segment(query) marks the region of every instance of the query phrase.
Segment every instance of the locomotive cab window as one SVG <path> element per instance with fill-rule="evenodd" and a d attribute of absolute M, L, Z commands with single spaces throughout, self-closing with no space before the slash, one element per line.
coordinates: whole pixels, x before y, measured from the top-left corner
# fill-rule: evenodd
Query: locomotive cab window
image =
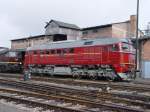
<path fill-rule="evenodd" d="M 111 50 L 114 51 L 119 51 L 119 49 L 118 45 L 112 45 Z"/>
<path fill-rule="evenodd" d="M 37 54 L 37 52 L 35 51 L 33 51 L 33 54 Z"/>
<path fill-rule="evenodd" d="M 129 51 L 130 49 L 129 44 L 127 43 L 122 43 L 122 50 L 125 51 Z"/>

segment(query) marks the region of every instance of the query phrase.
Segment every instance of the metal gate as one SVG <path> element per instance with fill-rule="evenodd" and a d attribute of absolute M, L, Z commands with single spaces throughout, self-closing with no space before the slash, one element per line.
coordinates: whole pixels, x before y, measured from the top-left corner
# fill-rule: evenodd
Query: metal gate
<path fill-rule="evenodd" d="M 148 60 L 144 61 L 146 60 L 142 61 L 142 78 L 150 78 L 150 61 L 146 61 Z"/>

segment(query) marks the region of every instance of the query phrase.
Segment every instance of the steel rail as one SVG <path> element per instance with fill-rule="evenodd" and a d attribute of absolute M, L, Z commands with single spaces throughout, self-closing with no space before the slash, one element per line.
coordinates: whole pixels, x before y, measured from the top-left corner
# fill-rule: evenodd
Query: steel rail
<path fill-rule="evenodd" d="M 109 87 L 113 89 L 123 90 L 127 90 L 141 92 L 150 92 L 150 87 L 146 84 L 138 83 L 140 84 L 134 83 L 125 83 L 121 84 L 123 83 L 106 82 L 98 81 L 84 80 L 68 79 L 69 78 L 65 79 L 55 78 L 43 77 L 45 78 L 37 76 L 32 76 L 31 78 L 32 80 L 41 81 L 54 82 L 66 84 L 78 85 L 82 85 L 92 87 Z M 15 78 L 14 73 L 13 76 L 11 74 L 9 75 L 5 75 L 7 74 L 0 73 L 0 76 L 5 77 L 9 77 L 9 78 L 11 77 Z M 17 75 L 16 78 L 23 78 L 23 74 L 22 76 Z"/>
<path fill-rule="evenodd" d="M 31 105 L 29 106 L 34 105 L 37 107 L 37 106 L 42 107 L 46 109 L 48 109 L 55 110 L 59 112 L 59 111 L 62 112 L 91 112 L 87 110 L 80 110 L 69 108 L 64 107 L 56 105 L 49 104 L 37 101 L 30 100 L 17 98 L 12 96 L 5 95 L 1 95 L 0 93 L 0 98 L 3 99 L 5 99 L 18 102 L 26 104 L 30 104 Z"/>
<path fill-rule="evenodd" d="M 20 87 L 26 86 L 27 88 L 29 89 L 29 88 L 33 90 L 34 89 L 35 90 L 35 88 L 33 88 L 34 87 L 34 84 L 31 84 L 31 85 L 30 84 L 28 85 L 27 83 L 23 83 L 23 85 L 22 85 L 22 82 L 19 82 L 19 83 L 14 85 L 14 86 L 18 86 L 19 87 L 20 86 Z M 108 106 L 108 104 L 107 105 L 101 104 L 102 106 L 109 107 L 110 106 L 111 108 L 115 108 L 116 109 L 116 108 L 119 109 L 119 107 L 120 107 L 120 109 L 122 108 L 123 109 L 124 108 L 125 109 L 126 108 L 126 111 L 128 109 L 128 111 L 131 110 L 133 111 L 131 108 L 130 109 L 128 107 L 125 107 L 125 108 L 121 106 L 117 105 L 114 106 L 114 104 L 112 105 L 109 104 L 109 106 Z M 47 87 L 45 88 L 46 90 L 44 90 L 44 88 L 40 88 L 41 87 L 36 85 L 36 93 L 37 91 L 42 91 L 43 93 L 49 93 L 49 92 L 47 92 L 48 91 L 48 88 Z M 10 82 L 13 82 L 13 80 L 9 81 L 9 85 L 13 85 L 13 83 Z M 4 84 L 6 84 L 7 83 L 5 79 Z M 27 87 L 27 84 L 29 87 Z M 64 89 L 63 89 L 64 92 Z M 67 91 L 67 92 L 69 92 Z M 135 111 L 135 109 L 134 110 Z M 1 81 L 2 82 L 2 81 Z M 54 88 L 53 88 L 54 89 Z M 51 90 L 51 89 L 50 89 Z M 44 91 L 43 91 L 44 90 Z M 85 94 L 85 93 L 84 93 Z M 138 111 L 139 111 L 139 110 Z M 141 110 L 140 111 L 141 111 Z"/>

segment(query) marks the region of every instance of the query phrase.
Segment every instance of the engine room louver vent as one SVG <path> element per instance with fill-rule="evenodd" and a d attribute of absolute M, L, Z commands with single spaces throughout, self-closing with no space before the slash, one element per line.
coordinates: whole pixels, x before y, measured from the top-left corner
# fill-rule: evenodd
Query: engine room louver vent
<path fill-rule="evenodd" d="M 83 45 L 92 45 L 93 43 L 93 41 L 88 41 L 83 43 L 85 44 Z"/>

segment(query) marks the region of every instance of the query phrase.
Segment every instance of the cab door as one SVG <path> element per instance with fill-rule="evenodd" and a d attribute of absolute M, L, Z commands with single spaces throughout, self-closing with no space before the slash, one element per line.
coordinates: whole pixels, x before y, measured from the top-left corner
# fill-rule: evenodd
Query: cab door
<path fill-rule="evenodd" d="M 104 64 L 108 64 L 109 61 L 108 56 L 109 58 L 109 53 L 108 46 L 103 46 L 102 49 L 102 63 Z"/>

